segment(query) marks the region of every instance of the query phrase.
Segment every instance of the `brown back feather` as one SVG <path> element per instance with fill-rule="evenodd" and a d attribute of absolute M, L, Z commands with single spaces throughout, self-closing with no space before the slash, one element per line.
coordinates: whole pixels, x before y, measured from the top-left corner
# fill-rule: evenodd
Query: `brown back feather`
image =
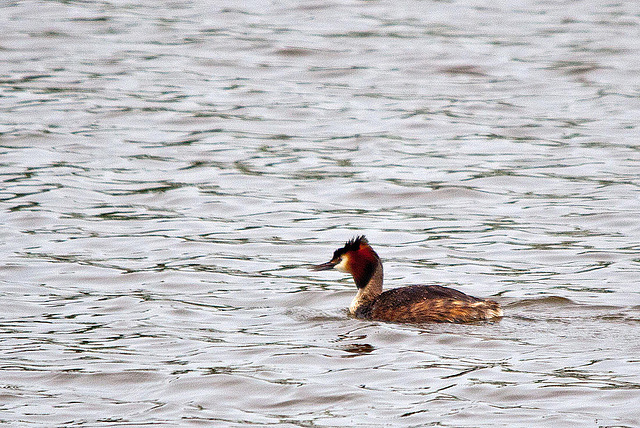
<path fill-rule="evenodd" d="M 499 305 L 494 301 L 480 299 L 450 288 L 433 285 L 428 286 L 413 286 L 394 289 L 384 292 L 371 304 L 359 311 L 356 315 L 377 320 L 399 322 L 466 322 L 490 319 L 500 315 Z"/>

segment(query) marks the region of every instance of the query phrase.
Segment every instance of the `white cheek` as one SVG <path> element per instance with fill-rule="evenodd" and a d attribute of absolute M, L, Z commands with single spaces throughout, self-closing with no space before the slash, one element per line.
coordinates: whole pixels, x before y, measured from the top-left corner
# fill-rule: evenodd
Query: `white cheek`
<path fill-rule="evenodd" d="M 347 272 L 348 274 L 347 265 L 347 258 L 345 257 L 343 257 L 341 261 L 336 265 L 333 268 L 341 272 Z"/>

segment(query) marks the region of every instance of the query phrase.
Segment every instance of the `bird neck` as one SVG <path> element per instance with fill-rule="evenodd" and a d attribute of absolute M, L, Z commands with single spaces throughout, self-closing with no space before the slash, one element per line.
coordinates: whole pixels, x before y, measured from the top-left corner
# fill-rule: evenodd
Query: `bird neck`
<path fill-rule="evenodd" d="M 358 291 L 351 303 L 349 310 L 350 314 L 355 314 L 358 308 L 371 302 L 377 298 L 382 293 L 383 287 L 383 270 L 381 261 L 377 259 L 372 273 L 364 286 L 358 283 L 358 279 L 354 277 L 355 282 L 358 287 Z"/>

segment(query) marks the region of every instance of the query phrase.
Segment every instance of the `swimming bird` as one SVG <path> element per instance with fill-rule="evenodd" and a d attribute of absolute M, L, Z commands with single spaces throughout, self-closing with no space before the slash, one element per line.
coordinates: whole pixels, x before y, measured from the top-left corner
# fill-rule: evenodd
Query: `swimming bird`
<path fill-rule="evenodd" d="M 497 302 L 471 296 L 452 288 L 436 285 L 415 285 L 392 289 L 383 292 L 383 269 L 381 260 L 377 253 L 373 250 L 365 236 L 358 236 L 348 241 L 343 247 L 336 250 L 330 261 L 313 267 L 316 271 L 335 269 L 352 275 L 358 291 L 349 308 L 349 314 L 357 318 L 402 323 L 445 322 L 469 322 L 496 319 L 503 316 L 503 312 Z"/>

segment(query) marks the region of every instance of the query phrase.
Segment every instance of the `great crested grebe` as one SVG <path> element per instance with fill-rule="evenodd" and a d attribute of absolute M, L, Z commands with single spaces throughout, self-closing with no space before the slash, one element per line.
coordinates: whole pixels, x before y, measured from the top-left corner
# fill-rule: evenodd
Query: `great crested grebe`
<path fill-rule="evenodd" d="M 358 291 L 349 308 L 350 315 L 360 318 L 383 321 L 415 323 L 430 322 L 470 322 L 500 318 L 504 313 L 497 302 L 473 297 L 451 288 L 435 285 L 416 285 L 392 289 L 383 292 L 383 267 L 379 257 L 369 244 L 365 236 L 360 236 L 346 242 L 345 246 L 335 251 L 331 261 L 313 267 L 317 271 L 334 269 L 351 274 L 357 287 Z"/>

